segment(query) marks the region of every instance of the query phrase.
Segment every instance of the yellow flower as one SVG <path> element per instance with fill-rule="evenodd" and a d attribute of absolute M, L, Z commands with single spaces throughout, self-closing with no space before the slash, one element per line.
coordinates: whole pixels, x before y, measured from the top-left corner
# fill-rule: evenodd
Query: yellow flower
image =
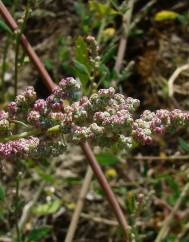
<path fill-rule="evenodd" d="M 175 20 L 177 17 L 178 15 L 179 14 L 173 11 L 166 10 L 162 10 L 155 14 L 154 19 L 154 20 L 159 22 L 162 21 L 171 20 Z"/>
<path fill-rule="evenodd" d="M 117 173 L 115 169 L 114 168 L 110 168 L 108 169 L 107 169 L 105 173 L 106 177 L 113 178 L 117 176 Z"/>
<path fill-rule="evenodd" d="M 66 205 L 69 210 L 74 210 L 76 206 L 76 204 L 72 202 L 70 203 L 69 203 Z"/>
<path fill-rule="evenodd" d="M 109 38 L 114 36 L 115 32 L 115 28 L 111 27 L 104 29 L 103 34 L 104 37 Z"/>

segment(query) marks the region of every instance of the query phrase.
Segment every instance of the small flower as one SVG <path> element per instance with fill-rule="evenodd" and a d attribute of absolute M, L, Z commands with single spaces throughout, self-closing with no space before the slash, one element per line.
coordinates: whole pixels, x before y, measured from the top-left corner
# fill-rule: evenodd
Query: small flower
<path fill-rule="evenodd" d="M 16 102 L 13 101 L 9 103 L 8 106 L 8 113 L 10 117 L 10 118 L 15 119 L 16 117 L 16 115 L 19 109 L 16 103 Z"/>
<path fill-rule="evenodd" d="M 0 120 L 3 120 L 8 119 L 8 113 L 4 111 L 0 111 Z"/>
<path fill-rule="evenodd" d="M 92 133 L 94 133 L 96 135 L 103 135 L 104 131 L 105 131 L 104 127 L 99 126 L 95 123 L 92 123 L 89 127 Z"/>
<path fill-rule="evenodd" d="M 110 178 L 114 178 L 117 177 L 117 172 L 114 168 L 110 168 L 108 169 L 107 169 L 105 173 L 106 177 Z"/>
<path fill-rule="evenodd" d="M 39 112 L 37 111 L 31 111 L 28 113 L 27 120 L 28 122 L 33 125 L 37 127 L 40 127 L 40 117 L 41 117 Z"/>
<path fill-rule="evenodd" d="M 15 100 L 17 106 L 20 107 L 27 106 L 27 104 L 26 97 L 23 95 L 21 94 L 17 96 Z"/>
<path fill-rule="evenodd" d="M 51 94 L 46 100 L 46 101 L 48 108 L 52 110 L 53 111 L 62 111 L 63 109 L 63 100 L 58 97 L 57 97 L 53 94 Z"/>
<path fill-rule="evenodd" d="M 35 150 L 36 150 L 39 144 L 39 139 L 36 137 L 29 137 L 28 139 L 24 139 L 24 138 L 13 141 L 10 141 L 4 144 L 0 143 L 0 156 L 4 158 L 5 160 L 12 161 L 16 160 L 19 158 L 26 158 L 30 156 L 33 152 Z"/>
<path fill-rule="evenodd" d="M 71 131 L 72 135 L 72 140 L 74 143 L 78 143 L 86 141 L 88 139 L 93 137 L 93 135 L 90 129 L 91 128 L 86 127 L 82 127 L 74 125 L 73 126 Z"/>
<path fill-rule="evenodd" d="M 34 103 L 37 97 L 36 93 L 33 87 L 32 86 L 28 86 L 30 87 L 27 87 L 24 93 L 24 95 L 26 99 L 29 104 Z"/>
<path fill-rule="evenodd" d="M 72 77 L 67 77 L 69 78 L 62 79 L 59 83 L 59 85 L 62 91 L 66 91 L 64 92 L 69 91 L 73 92 L 75 91 L 79 91 L 81 87 L 80 88 L 80 84 L 79 81 L 75 79 Z"/>
<path fill-rule="evenodd" d="M 45 114 L 47 111 L 47 105 L 45 100 L 43 99 L 39 99 L 37 100 L 36 100 L 34 104 L 33 109 L 34 110 L 40 113 Z"/>
<path fill-rule="evenodd" d="M 116 144 L 117 144 L 117 145 L 120 149 L 124 149 L 129 150 L 133 147 L 134 141 L 132 137 L 127 137 L 123 135 L 119 135 L 119 137 Z"/>
<path fill-rule="evenodd" d="M 9 128 L 9 121 L 5 119 L 1 119 L 3 120 L 0 120 L 0 131 L 7 131 Z"/>

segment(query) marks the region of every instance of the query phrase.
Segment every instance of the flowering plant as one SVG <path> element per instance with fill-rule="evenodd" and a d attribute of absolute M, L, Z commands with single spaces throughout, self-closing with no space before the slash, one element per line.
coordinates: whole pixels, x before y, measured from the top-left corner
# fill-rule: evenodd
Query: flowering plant
<path fill-rule="evenodd" d="M 50 96 L 46 100 L 42 99 L 38 99 L 33 87 L 29 87 L 22 93 L 16 97 L 15 101 L 9 104 L 6 111 L 0 111 L 0 157 L 9 161 L 13 161 L 19 158 L 37 158 L 51 155 L 55 156 L 63 152 L 66 147 L 66 142 L 79 144 L 88 140 L 95 145 L 103 147 L 108 147 L 115 146 L 120 149 L 131 149 L 136 143 L 149 144 L 152 142 L 154 134 L 164 134 L 166 130 L 179 126 L 184 126 L 188 125 L 189 117 L 189 112 L 185 112 L 177 109 L 170 111 L 162 109 L 153 112 L 146 110 L 137 118 L 136 111 L 140 104 L 139 100 L 131 98 L 115 92 L 114 88 L 105 89 L 101 89 L 89 97 L 83 96 L 76 101 L 76 97 L 80 90 L 80 83 L 72 77 L 61 80 Z M 17 134 L 18 124 L 22 125 L 25 131 Z M 66 104 L 65 100 L 69 100 L 70 105 Z"/>

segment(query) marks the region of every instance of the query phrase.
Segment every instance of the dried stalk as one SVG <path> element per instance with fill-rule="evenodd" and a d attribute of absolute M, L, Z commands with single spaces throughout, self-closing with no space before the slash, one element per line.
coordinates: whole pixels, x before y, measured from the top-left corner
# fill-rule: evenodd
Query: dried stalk
<path fill-rule="evenodd" d="M 115 66 L 114 68 L 117 74 L 118 75 L 120 71 L 122 66 L 125 53 L 126 50 L 128 37 L 130 28 L 130 24 L 135 0 L 129 0 L 128 3 L 128 8 L 126 12 L 123 17 L 123 33 L 121 37 L 118 49 L 118 53 L 117 54 Z M 116 87 L 117 83 L 117 80 L 113 80 L 111 84 L 111 86 Z"/>
<path fill-rule="evenodd" d="M 189 70 L 189 64 L 185 64 L 185 65 L 178 67 L 171 76 L 168 81 L 168 89 L 169 97 L 173 97 L 174 91 L 174 83 L 178 76 L 184 71 Z"/>
<path fill-rule="evenodd" d="M 84 205 L 84 201 L 86 196 L 87 191 L 88 192 L 91 181 L 93 175 L 93 171 L 92 171 L 90 166 L 88 166 L 87 172 L 84 179 L 82 187 L 80 192 L 78 201 L 77 202 L 76 207 L 72 216 L 71 222 L 68 229 L 65 240 L 65 242 L 72 242 L 74 237 L 75 233 L 78 223 L 80 215 Z"/>

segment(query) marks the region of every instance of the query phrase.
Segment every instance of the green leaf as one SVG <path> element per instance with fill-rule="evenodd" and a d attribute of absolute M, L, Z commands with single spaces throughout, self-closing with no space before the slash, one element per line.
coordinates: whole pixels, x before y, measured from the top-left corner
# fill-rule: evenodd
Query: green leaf
<path fill-rule="evenodd" d="M 49 69 L 49 71 L 53 70 L 53 64 L 51 59 L 47 58 L 44 60 L 44 64 L 48 71 Z"/>
<path fill-rule="evenodd" d="M 108 166 L 113 165 L 117 163 L 119 159 L 117 157 L 110 153 L 99 153 L 101 154 L 97 154 L 96 157 L 97 161 L 102 165 L 104 166 Z"/>
<path fill-rule="evenodd" d="M 81 182 L 82 178 L 80 177 L 66 177 L 68 178 L 63 178 L 64 183 L 66 183 L 72 185 L 77 184 L 81 184 Z"/>
<path fill-rule="evenodd" d="M 86 66 L 80 62 L 75 60 L 74 59 L 74 63 L 76 68 L 79 72 L 79 73 L 83 75 L 87 75 L 89 78 L 90 74 Z"/>
<path fill-rule="evenodd" d="M 5 189 L 0 183 L 0 201 L 3 201 L 5 198 Z"/>
<path fill-rule="evenodd" d="M 5 0 L 3 1 L 5 5 L 11 6 L 13 4 L 13 0 Z"/>
<path fill-rule="evenodd" d="M 109 46 L 106 50 L 105 53 L 102 58 L 102 63 L 105 64 L 111 60 L 111 58 L 112 60 L 116 52 L 116 48 L 117 49 L 115 45 L 111 45 L 113 46 Z"/>
<path fill-rule="evenodd" d="M 127 195 L 126 206 L 130 214 L 132 214 L 135 210 L 136 206 L 135 197 L 133 193 L 132 192 L 128 192 Z"/>
<path fill-rule="evenodd" d="M 10 34 L 12 34 L 12 32 L 8 25 L 2 20 L 0 18 L 0 28 L 4 31 Z"/>
<path fill-rule="evenodd" d="M 42 204 L 38 206 L 33 209 L 33 213 L 40 216 L 45 215 L 53 214 L 54 213 L 60 208 L 61 204 L 61 200 L 59 199 L 53 201 L 43 204 Z"/>
<path fill-rule="evenodd" d="M 37 10 L 33 10 L 31 13 L 31 16 L 34 17 L 40 18 L 51 17 L 53 18 L 57 16 L 56 15 L 54 12 L 43 9 L 35 9 Z"/>
<path fill-rule="evenodd" d="M 90 72 L 90 67 L 88 55 L 88 48 L 87 44 L 81 36 L 79 36 L 76 41 L 75 56 L 76 62 L 78 62 L 84 65 L 87 70 L 89 70 L 86 72 Z"/>
<path fill-rule="evenodd" d="M 79 78 L 80 81 L 83 87 L 87 87 L 86 86 L 89 81 L 90 73 L 88 71 L 87 67 L 83 64 L 75 60 L 74 63 L 75 65 L 74 68 L 75 66 L 74 71 L 74 75 Z"/>
<path fill-rule="evenodd" d="M 119 12 L 115 10 L 106 4 L 97 2 L 97 1 L 92 0 L 90 1 L 89 2 L 89 8 L 91 11 L 95 11 L 100 17 L 105 17 L 106 15 L 110 16 L 119 14 Z"/>
<path fill-rule="evenodd" d="M 179 146 L 180 144 L 181 149 L 187 153 L 188 155 L 189 153 L 189 146 L 185 141 L 184 139 L 180 138 L 178 138 Z"/>
<path fill-rule="evenodd" d="M 28 242 L 31 241 L 35 242 L 35 241 L 37 242 L 44 238 L 48 236 L 51 229 L 48 227 L 42 227 L 40 228 L 34 229 L 28 234 L 27 239 Z"/>
<path fill-rule="evenodd" d="M 116 194 L 124 196 L 123 195 L 125 196 L 127 193 L 128 192 L 126 187 L 124 186 L 120 186 L 118 187 L 113 189 L 114 192 L 115 190 Z"/>

